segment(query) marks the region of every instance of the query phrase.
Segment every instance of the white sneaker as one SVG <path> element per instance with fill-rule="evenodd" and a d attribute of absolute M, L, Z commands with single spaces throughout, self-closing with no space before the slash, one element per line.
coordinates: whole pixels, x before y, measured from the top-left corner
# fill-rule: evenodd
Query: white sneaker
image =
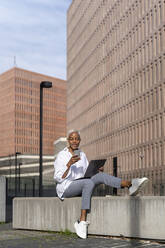
<path fill-rule="evenodd" d="M 134 196 L 138 194 L 141 189 L 148 183 L 149 179 L 145 177 L 141 178 L 138 178 L 132 179 L 132 185 L 129 189 L 129 194 L 130 196 Z"/>
<path fill-rule="evenodd" d="M 89 223 L 85 221 L 81 221 L 81 222 L 76 221 L 74 225 L 75 231 L 76 229 L 76 234 L 81 238 L 86 239 L 87 237 L 87 228 L 89 224 Z"/>

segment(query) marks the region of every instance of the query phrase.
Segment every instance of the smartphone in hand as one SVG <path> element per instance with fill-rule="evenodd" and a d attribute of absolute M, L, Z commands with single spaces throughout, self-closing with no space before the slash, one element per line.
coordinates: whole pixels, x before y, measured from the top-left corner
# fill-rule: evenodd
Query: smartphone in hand
<path fill-rule="evenodd" d="M 78 156 L 79 158 L 80 156 L 80 150 L 78 149 L 76 150 L 74 150 L 74 155 Z"/>

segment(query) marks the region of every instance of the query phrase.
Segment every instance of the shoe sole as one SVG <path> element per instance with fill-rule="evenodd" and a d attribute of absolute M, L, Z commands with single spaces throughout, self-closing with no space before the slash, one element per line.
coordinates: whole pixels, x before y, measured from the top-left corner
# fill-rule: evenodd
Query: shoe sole
<path fill-rule="evenodd" d="M 145 188 L 143 187 L 148 183 L 149 179 L 147 178 L 146 178 L 137 189 L 136 191 L 129 195 L 131 196 L 135 196 L 143 189 L 141 188 Z"/>

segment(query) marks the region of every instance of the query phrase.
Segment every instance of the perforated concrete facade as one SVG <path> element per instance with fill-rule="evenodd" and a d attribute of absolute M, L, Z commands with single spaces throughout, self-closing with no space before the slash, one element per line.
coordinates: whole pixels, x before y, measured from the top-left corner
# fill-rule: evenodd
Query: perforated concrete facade
<path fill-rule="evenodd" d="M 67 17 L 68 24 L 67 39 L 68 43 L 67 50 L 68 55 L 67 62 L 68 87 L 67 126 L 68 130 L 74 128 L 79 129 L 82 137 L 81 148 L 86 152 L 89 159 L 93 159 L 106 157 L 107 161 L 105 169 L 108 173 L 112 173 L 113 169 L 113 158 L 117 156 L 118 162 L 118 175 L 126 179 L 138 176 L 146 176 L 150 178 L 150 182 L 144 193 L 145 194 L 164 195 L 165 191 L 165 0 L 149 0 L 74 0 L 69 8 Z"/>

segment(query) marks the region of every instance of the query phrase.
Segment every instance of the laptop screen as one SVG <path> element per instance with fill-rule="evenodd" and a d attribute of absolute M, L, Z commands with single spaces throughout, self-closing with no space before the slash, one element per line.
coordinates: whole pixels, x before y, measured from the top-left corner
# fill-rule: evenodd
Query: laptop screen
<path fill-rule="evenodd" d="M 89 164 L 85 174 L 84 177 L 88 177 L 89 178 L 93 176 L 98 173 L 98 169 L 103 166 L 104 166 L 104 165 L 106 161 L 106 159 L 101 159 L 99 160 L 91 160 Z"/>

